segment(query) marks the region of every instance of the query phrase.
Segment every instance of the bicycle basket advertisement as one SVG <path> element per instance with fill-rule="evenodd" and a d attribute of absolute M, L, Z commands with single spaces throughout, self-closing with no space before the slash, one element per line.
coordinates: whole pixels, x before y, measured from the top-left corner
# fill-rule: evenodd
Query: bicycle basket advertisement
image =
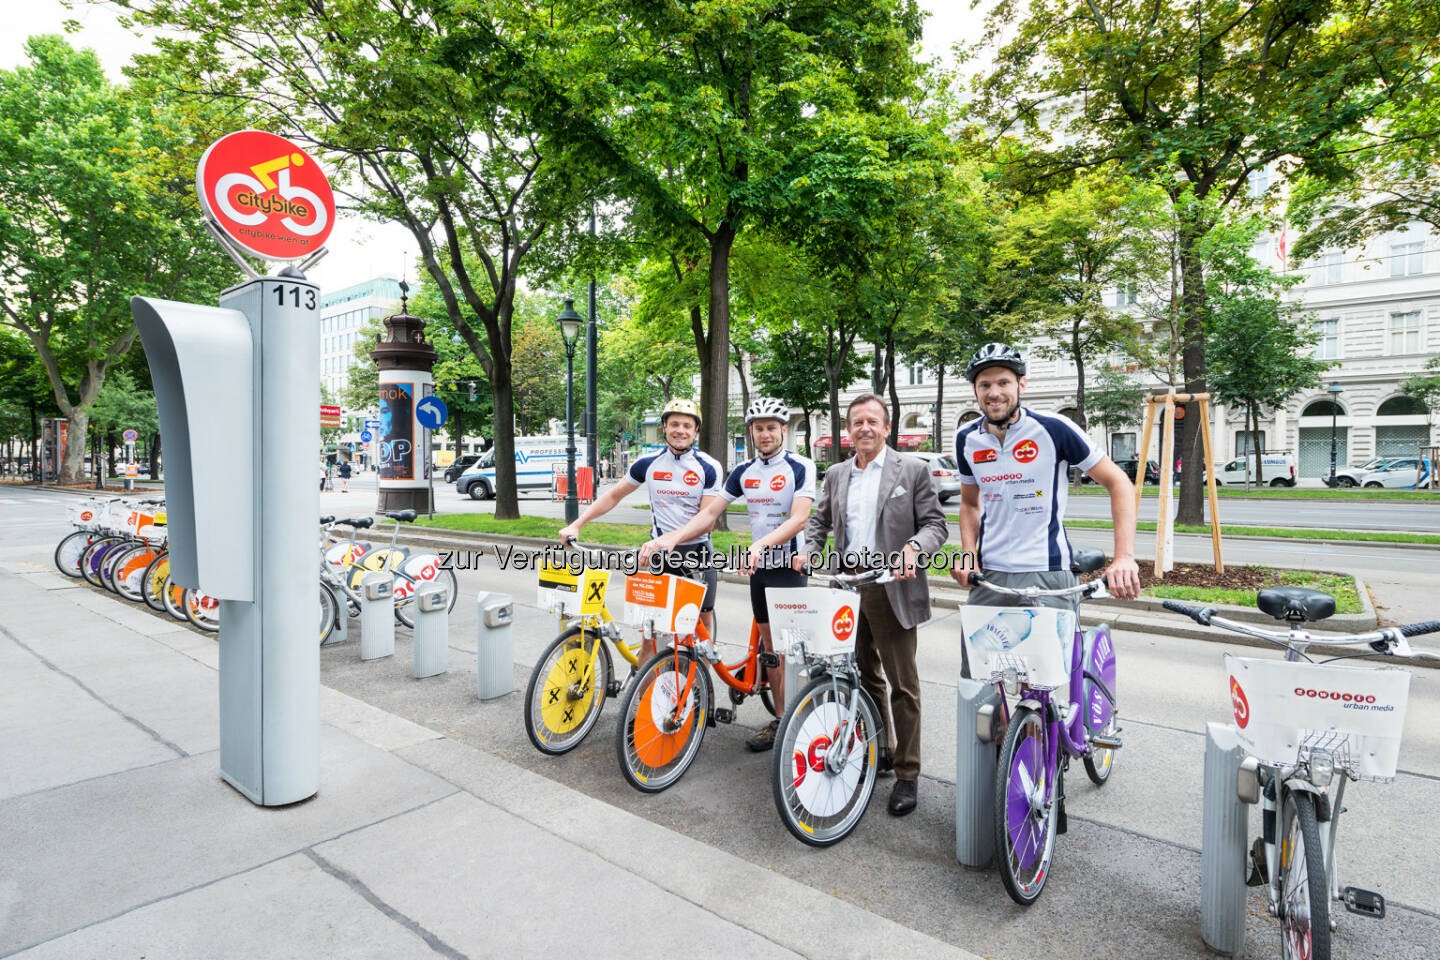
<path fill-rule="evenodd" d="M 1224 660 L 1237 735 L 1247 751 L 1263 762 L 1276 765 L 1295 763 L 1312 748 L 1331 751 L 1337 767 L 1347 768 L 1353 776 L 1384 781 L 1395 777 L 1411 678 L 1410 672 L 1399 668 L 1362 668 L 1242 658 L 1226 654 Z"/>
<path fill-rule="evenodd" d="M 566 616 L 599 614 L 603 610 L 610 579 L 610 571 L 588 568 L 577 574 L 562 566 L 551 567 L 543 558 L 537 585 L 537 605 L 543 611 L 560 613 Z"/>
<path fill-rule="evenodd" d="M 765 592 L 773 636 L 780 638 L 786 644 L 786 654 L 796 653 L 795 645 L 803 644 L 805 654 L 812 657 L 827 657 L 854 653 L 859 613 L 859 596 L 856 592 L 822 587 L 802 587 L 798 588 L 768 588 Z"/>
<path fill-rule="evenodd" d="M 686 578 L 667 574 L 657 575 L 638 573 L 625 577 L 625 623 L 638 627 L 652 620 L 657 631 L 682 636 L 695 632 L 705 591 L 705 584 Z"/>
<path fill-rule="evenodd" d="M 1075 628 L 1075 615 L 1072 611 L 1046 607 L 991 607 L 968 604 L 961 609 L 961 624 L 972 677 L 1001 681 L 1007 669 L 1013 669 L 1018 677 L 1032 688 L 1052 690 L 1066 689 L 1069 679 Z"/>

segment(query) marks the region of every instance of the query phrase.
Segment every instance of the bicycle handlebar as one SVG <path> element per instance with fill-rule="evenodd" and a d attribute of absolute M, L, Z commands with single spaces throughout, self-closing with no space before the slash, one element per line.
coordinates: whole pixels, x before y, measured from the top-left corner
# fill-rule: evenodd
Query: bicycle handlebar
<path fill-rule="evenodd" d="M 1283 631 L 1276 631 L 1219 617 L 1214 606 L 1200 606 L 1166 599 L 1161 605 L 1166 609 L 1186 616 L 1198 623 L 1265 640 L 1288 648 L 1295 649 L 1318 643 L 1342 646 L 1368 644 L 1374 652 L 1408 658 L 1425 658 L 1440 659 L 1440 654 L 1412 650 L 1406 642 L 1407 638 L 1424 634 L 1440 632 L 1440 621 L 1426 621 L 1351 635 L 1316 636 L 1297 627 Z"/>
<path fill-rule="evenodd" d="M 989 589 L 1005 594 L 1028 599 L 1037 599 L 1043 597 L 1065 597 L 1079 595 L 1082 600 L 1090 598 L 1104 589 L 1108 591 L 1108 584 L 1104 577 L 1084 583 L 1080 583 L 1070 587 L 1049 589 L 1032 586 L 1020 588 L 1014 588 L 993 583 L 981 571 L 971 571 L 970 576 L 971 584 L 983 584 Z"/>
<path fill-rule="evenodd" d="M 1440 632 L 1440 620 L 1432 620 L 1405 625 L 1398 628 L 1406 638 L 1425 634 Z"/>

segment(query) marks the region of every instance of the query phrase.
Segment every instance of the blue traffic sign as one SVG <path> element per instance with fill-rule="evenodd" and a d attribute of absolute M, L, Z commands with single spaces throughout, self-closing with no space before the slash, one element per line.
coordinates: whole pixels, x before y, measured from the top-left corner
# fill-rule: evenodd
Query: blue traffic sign
<path fill-rule="evenodd" d="M 448 410 L 444 402 L 438 397 L 433 395 L 424 398 L 416 405 L 415 416 L 421 426 L 429 430 L 435 430 L 442 426 L 448 418 Z"/>
<path fill-rule="evenodd" d="M 369 443 L 373 438 L 372 433 L 368 430 L 361 432 L 360 438 L 362 442 Z"/>

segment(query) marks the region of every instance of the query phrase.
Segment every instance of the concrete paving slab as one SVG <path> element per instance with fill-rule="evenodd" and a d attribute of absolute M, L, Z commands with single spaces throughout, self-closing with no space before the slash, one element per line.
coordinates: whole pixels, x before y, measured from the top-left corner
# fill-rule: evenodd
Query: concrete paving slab
<path fill-rule="evenodd" d="M 314 859 L 298 854 L 153 903 L 61 936 L 13 956 L 27 960 L 73 960 L 80 957 L 142 957 L 146 960 L 193 960 L 200 957 L 216 960 L 314 960 L 319 957 L 343 960 L 420 960 L 437 956 L 419 936 L 366 901 L 345 882 L 326 873 Z"/>
<path fill-rule="evenodd" d="M 200 884 L 254 866 L 446 796 L 456 788 L 376 748 L 322 724 L 320 794 L 311 800 L 282 809 L 259 808 L 219 779 L 217 754 L 208 753 L 21 797 L 0 804 L 0 846 L 13 866 L 0 892 L 0 955 Z"/>
<path fill-rule="evenodd" d="M 178 753 L 100 701 L 75 682 L 8 637 L 0 636 L 0 676 L 5 676 L 5 695 L 0 698 L 0 742 L 5 744 L 0 769 L 0 800 L 177 758 Z"/>
<path fill-rule="evenodd" d="M 423 726 L 386 712 L 360 700 L 327 687 L 320 687 L 320 711 L 322 721 L 382 750 L 393 751 L 439 737 L 440 734 Z"/>

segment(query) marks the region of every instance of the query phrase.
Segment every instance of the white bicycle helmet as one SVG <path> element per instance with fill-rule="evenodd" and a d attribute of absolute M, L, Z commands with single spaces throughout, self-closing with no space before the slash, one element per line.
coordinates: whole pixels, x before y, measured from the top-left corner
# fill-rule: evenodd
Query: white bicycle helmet
<path fill-rule="evenodd" d="M 773 398 L 762 397 L 753 400 L 747 409 L 745 416 L 745 424 L 747 428 L 754 421 L 762 419 L 774 419 L 780 421 L 783 425 L 788 425 L 790 416 L 788 406 L 780 400 Z"/>
<path fill-rule="evenodd" d="M 1027 366 L 1023 357 L 1017 349 L 1005 343 L 993 342 L 984 345 L 975 352 L 966 368 L 965 377 L 973 383 L 977 374 L 983 369 L 998 366 L 1010 369 L 1019 377 L 1026 375 Z"/>

